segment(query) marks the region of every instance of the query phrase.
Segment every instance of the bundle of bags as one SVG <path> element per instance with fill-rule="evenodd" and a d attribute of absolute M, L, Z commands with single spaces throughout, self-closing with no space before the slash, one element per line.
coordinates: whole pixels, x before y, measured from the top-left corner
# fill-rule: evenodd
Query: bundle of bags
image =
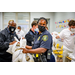
<path fill-rule="evenodd" d="M 19 48 L 25 48 L 26 44 L 26 39 L 22 39 L 21 37 L 20 41 L 15 37 L 14 37 L 17 42 L 15 44 L 11 45 L 9 45 L 9 47 L 7 51 L 8 53 L 12 54 L 12 62 L 34 62 L 34 60 L 31 54 L 29 53 L 25 53 L 21 52 L 24 51 Z M 19 43 L 18 44 L 18 42 L 19 42 Z"/>

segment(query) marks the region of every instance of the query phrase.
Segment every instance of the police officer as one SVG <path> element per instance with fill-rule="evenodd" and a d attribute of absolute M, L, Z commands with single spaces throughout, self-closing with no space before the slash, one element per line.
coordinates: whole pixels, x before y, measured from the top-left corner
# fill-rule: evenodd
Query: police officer
<path fill-rule="evenodd" d="M 33 21 L 31 25 L 32 27 L 29 31 L 25 36 L 26 40 L 27 40 L 27 44 L 28 46 L 32 46 L 34 41 L 34 38 L 36 34 L 38 31 L 38 26 L 37 21 Z"/>
<path fill-rule="evenodd" d="M 39 32 L 36 36 L 35 38 L 34 45 L 32 46 L 26 46 L 26 50 L 25 48 L 20 48 L 23 49 L 23 53 L 29 53 L 40 54 L 44 54 L 46 57 L 47 59 L 47 51 L 50 50 L 52 51 L 52 38 L 51 34 L 47 31 L 45 27 L 46 27 L 48 22 L 47 21 L 44 17 L 41 17 L 38 21 L 38 26 Z M 51 60 L 46 60 L 49 61 Z"/>
<path fill-rule="evenodd" d="M 16 41 L 14 40 L 14 36 L 18 38 L 18 37 L 15 32 L 16 27 L 16 23 L 14 23 L 14 20 L 10 20 L 8 23 L 8 27 L 7 27 L 3 30 L 0 32 L 0 62 L 11 62 L 12 60 L 12 55 L 6 52 L 6 51 L 9 47 L 9 45 L 13 45 Z"/>

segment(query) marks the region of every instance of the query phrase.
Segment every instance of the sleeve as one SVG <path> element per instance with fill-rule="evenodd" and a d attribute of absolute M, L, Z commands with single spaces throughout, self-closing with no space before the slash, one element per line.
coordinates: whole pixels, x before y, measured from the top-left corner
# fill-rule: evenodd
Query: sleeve
<path fill-rule="evenodd" d="M 63 30 L 58 34 L 61 39 L 64 38 L 64 30 Z"/>
<path fill-rule="evenodd" d="M 31 33 L 29 31 L 25 36 L 26 40 L 30 42 L 33 41 L 33 35 L 29 34 Z"/>
<path fill-rule="evenodd" d="M 9 44 L 10 42 L 8 40 L 4 41 L 5 40 L 5 36 L 1 33 L 0 34 L 0 49 L 4 49 L 9 48 Z"/>
<path fill-rule="evenodd" d="M 50 35 L 44 35 L 41 40 L 40 47 L 48 49 L 51 49 L 52 47 L 52 36 Z"/>
<path fill-rule="evenodd" d="M 26 41 L 27 39 L 28 41 L 27 36 L 29 32 L 25 35 Z"/>

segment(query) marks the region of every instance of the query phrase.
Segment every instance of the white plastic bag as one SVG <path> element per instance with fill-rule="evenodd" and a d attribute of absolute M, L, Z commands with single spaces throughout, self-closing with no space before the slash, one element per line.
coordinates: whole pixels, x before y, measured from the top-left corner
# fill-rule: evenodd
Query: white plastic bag
<path fill-rule="evenodd" d="M 75 57 L 74 57 L 73 53 L 68 53 L 69 57 L 73 60 L 75 61 Z"/>
<path fill-rule="evenodd" d="M 15 41 L 19 42 L 19 40 L 15 37 L 14 36 Z"/>
<path fill-rule="evenodd" d="M 20 48 L 25 48 L 26 44 L 26 39 L 22 39 L 22 38 L 21 36 L 20 43 Z"/>
<path fill-rule="evenodd" d="M 18 58 L 20 54 L 20 50 L 18 50 L 14 52 L 12 56 L 12 61 L 15 62 L 15 61 L 18 62 Z"/>
<path fill-rule="evenodd" d="M 13 57 L 13 62 L 34 62 L 34 60 L 31 54 L 27 53 L 28 54 L 22 53 L 22 50 L 17 50 L 19 51 L 14 52 Z"/>
<path fill-rule="evenodd" d="M 13 50 L 13 54 L 12 61 L 15 62 L 34 62 L 34 60 L 31 54 L 27 53 L 26 55 L 26 53 L 22 53 L 23 50 L 19 50 L 15 51 Z M 26 44 L 26 39 L 22 39 L 21 37 L 20 43 L 20 47 L 16 47 L 16 44 L 14 44 L 13 49 L 23 48 L 25 48 Z"/>
<path fill-rule="evenodd" d="M 18 42 L 14 43 L 16 44 L 10 45 L 9 46 L 8 50 L 5 51 L 9 53 L 12 54 L 13 54 L 16 49 L 16 47 L 14 46 L 16 46 Z"/>
<path fill-rule="evenodd" d="M 9 46 L 8 50 L 5 51 L 9 53 L 12 54 L 12 49 L 13 45 L 9 45 Z"/>

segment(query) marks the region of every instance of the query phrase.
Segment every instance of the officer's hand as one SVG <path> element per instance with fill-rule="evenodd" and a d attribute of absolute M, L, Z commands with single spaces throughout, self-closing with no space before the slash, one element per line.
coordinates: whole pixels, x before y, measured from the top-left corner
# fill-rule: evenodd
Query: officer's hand
<path fill-rule="evenodd" d="M 15 41 L 12 42 L 8 44 L 11 45 L 12 45 L 17 42 Z"/>
<path fill-rule="evenodd" d="M 28 50 L 24 48 L 19 48 L 23 50 L 22 52 L 24 53 L 28 53 Z"/>

